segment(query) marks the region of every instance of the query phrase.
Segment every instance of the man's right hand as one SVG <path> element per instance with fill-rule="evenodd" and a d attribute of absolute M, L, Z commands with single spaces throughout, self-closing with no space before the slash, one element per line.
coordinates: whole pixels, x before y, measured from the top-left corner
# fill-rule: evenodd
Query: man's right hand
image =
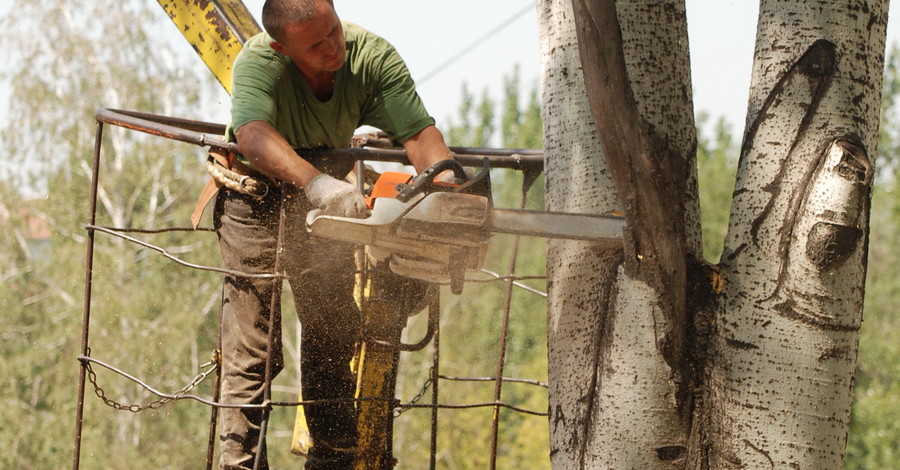
<path fill-rule="evenodd" d="M 323 215 L 357 218 L 365 218 L 368 214 L 365 199 L 355 186 L 350 183 L 336 179 L 324 173 L 312 179 L 304 188 L 305 195 L 314 206 L 322 210 Z"/>

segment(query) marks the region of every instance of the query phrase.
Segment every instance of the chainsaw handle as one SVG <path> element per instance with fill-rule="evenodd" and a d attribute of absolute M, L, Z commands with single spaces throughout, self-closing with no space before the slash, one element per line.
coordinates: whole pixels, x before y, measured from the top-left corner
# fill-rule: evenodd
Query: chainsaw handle
<path fill-rule="evenodd" d="M 455 177 L 463 179 L 467 178 L 464 168 L 459 162 L 453 159 L 446 159 L 438 162 L 414 177 L 412 181 L 397 194 L 396 199 L 402 202 L 408 202 L 414 195 L 424 192 L 432 187 L 436 176 L 446 170 L 452 170 Z"/>

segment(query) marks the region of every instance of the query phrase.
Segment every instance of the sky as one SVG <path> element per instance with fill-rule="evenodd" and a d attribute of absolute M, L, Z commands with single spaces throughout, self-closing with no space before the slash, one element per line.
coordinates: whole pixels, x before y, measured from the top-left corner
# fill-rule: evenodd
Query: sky
<path fill-rule="evenodd" d="M 463 83 L 477 96 L 486 91 L 496 101 L 502 98 L 503 77 L 510 75 L 518 65 L 522 87 L 528 89 L 540 85 L 540 56 L 538 40 L 537 13 L 534 0 L 456 0 L 452 3 L 416 0 L 380 0 L 376 9 L 370 0 L 336 0 L 336 8 L 342 19 L 357 23 L 389 40 L 404 58 L 417 82 L 419 92 L 432 115 L 438 120 L 439 127 L 451 118 L 457 121 Z M 695 90 L 695 109 L 704 110 L 715 116 L 724 116 L 732 123 L 743 122 L 752 58 L 758 2 L 751 0 L 687 0 L 689 33 L 692 49 L 692 72 Z M 253 16 L 259 19 L 264 0 L 243 0 Z M 432 72 L 461 54 L 459 58 L 432 76 Z M 489 38 L 483 38 L 504 24 L 508 25 Z"/>
<path fill-rule="evenodd" d="M 521 83 L 525 87 L 540 86 L 540 56 L 538 40 L 537 15 L 533 0 L 457 0 L 453 2 L 424 2 L 420 0 L 382 0 L 377 11 L 366 7 L 367 3 L 359 0 L 337 0 L 338 13 L 346 20 L 358 23 L 392 42 L 407 62 L 415 78 L 424 77 L 462 50 L 468 52 L 451 65 L 418 86 L 420 94 L 439 124 L 457 116 L 463 82 L 472 93 L 481 94 L 485 88 L 494 99 L 502 98 L 502 79 L 519 66 Z M 692 48 L 692 74 L 695 91 L 695 109 L 708 111 L 714 116 L 724 116 L 732 123 L 743 122 L 752 60 L 758 2 L 751 0 L 687 0 L 689 35 Z M 529 10 L 488 40 L 478 43 L 479 39 L 525 9 Z M 262 0 L 244 0 L 256 17 L 261 9 Z"/>
<path fill-rule="evenodd" d="M 539 86 L 540 64 L 537 28 L 537 15 L 533 0 L 456 0 L 449 2 L 414 0 L 335 0 L 337 10 L 342 19 L 357 23 L 386 38 L 400 51 L 418 84 L 418 90 L 430 112 L 442 126 L 457 116 L 464 82 L 472 93 L 480 95 L 485 89 L 495 101 L 502 97 L 503 77 L 511 74 L 517 65 L 520 69 L 520 79 L 524 89 Z M 704 111 L 715 117 L 722 116 L 738 130 L 743 126 L 751 70 L 758 2 L 754 0 L 686 0 L 695 104 L 695 111 Z M 0 82 L 0 118 L 5 117 L 10 89 Z M 888 29 L 888 45 L 898 43 L 900 39 L 897 22 L 892 17 Z M 244 0 L 247 7 L 259 22 L 263 0 Z M 221 122 L 227 118 L 227 96 L 221 106 L 221 115 L 197 118 Z M 173 26 L 167 30 L 180 47 L 189 47 Z M 0 0 L 0 14 L 4 14 L 16 0 Z M 506 22 L 507 26 L 488 39 L 483 37 Z M 433 74 L 450 59 L 458 56 L 458 60 Z M 165 21 L 164 12 L 159 8 L 160 18 Z"/>
<path fill-rule="evenodd" d="M 456 0 L 449 2 L 414 0 L 335 0 L 336 8 L 342 19 L 357 23 L 389 40 L 405 59 L 418 85 L 419 92 L 439 126 L 458 115 L 462 85 L 466 83 L 470 91 L 479 95 L 486 89 L 495 100 L 502 98 L 503 77 L 512 73 L 518 64 L 521 82 L 524 87 L 540 86 L 540 61 L 535 0 Z M 686 0 L 695 105 L 695 111 L 704 111 L 715 117 L 722 116 L 740 132 L 745 116 L 756 31 L 759 0 Z M 461 58 L 423 83 L 421 79 L 462 51 L 466 53 Z M 491 38 L 479 43 L 482 37 L 524 10 L 529 10 Z M 259 20 L 263 0 L 243 0 L 252 14 Z M 900 37 L 895 20 L 889 24 L 888 44 L 897 43 Z"/>

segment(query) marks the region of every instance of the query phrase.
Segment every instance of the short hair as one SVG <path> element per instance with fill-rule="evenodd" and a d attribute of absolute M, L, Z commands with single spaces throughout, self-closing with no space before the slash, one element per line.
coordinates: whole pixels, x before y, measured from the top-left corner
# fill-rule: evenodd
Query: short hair
<path fill-rule="evenodd" d="M 284 32 L 287 26 L 293 24 L 302 24 L 311 21 L 315 16 L 317 9 L 319 3 L 324 1 L 333 6 L 333 0 L 266 0 L 262 10 L 262 19 L 263 25 L 267 33 L 278 42 L 284 38 Z"/>

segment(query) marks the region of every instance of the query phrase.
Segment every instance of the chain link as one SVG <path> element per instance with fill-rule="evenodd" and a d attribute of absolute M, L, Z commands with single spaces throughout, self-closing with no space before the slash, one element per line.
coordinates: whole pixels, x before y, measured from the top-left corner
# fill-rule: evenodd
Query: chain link
<path fill-rule="evenodd" d="M 433 379 L 431 374 L 429 374 L 429 378 L 425 381 L 422 387 L 419 391 L 406 405 L 413 405 L 418 403 L 424 396 L 433 383 Z M 393 415 L 396 418 L 411 408 L 401 405 L 394 409 Z"/>
<path fill-rule="evenodd" d="M 200 368 L 210 367 L 209 369 L 201 372 L 188 384 L 182 388 L 169 394 L 170 395 L 142 405 L 130 404 L 132 405 L 123 404 L 112 399 L 107 396 L 105 390 L 99 385 L 96 374 L 88 361 L 84 362 L 88 379 L 93 386 L 95 394 L 108 406 L 119 411 L 128 411 L 133 413 L 137 413 L 151 409 L 153 410 L 158 409 L 170 402 L 179 399 L 191 391 L 204 380 L 207 376 L 218 368 L 219 350 L 213 352 L 213 358 L 208 362 L 200 366 Z"/>

